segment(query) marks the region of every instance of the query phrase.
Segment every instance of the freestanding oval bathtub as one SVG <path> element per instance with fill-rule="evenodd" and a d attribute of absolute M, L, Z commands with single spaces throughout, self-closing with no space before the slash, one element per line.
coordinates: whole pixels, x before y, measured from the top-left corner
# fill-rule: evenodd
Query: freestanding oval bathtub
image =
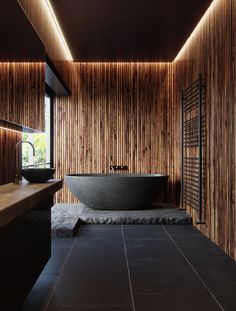
<path fill-rule="evenodd" d="M 70 190 L 79 200 L 82 203 L 90 208 L 102 210 L 131 210 L 147 208 L 150 203 L 159 196 L 165 189 L 168 178 L 168 175 L 150 174 L 73 174 L 64 176 Z"/>

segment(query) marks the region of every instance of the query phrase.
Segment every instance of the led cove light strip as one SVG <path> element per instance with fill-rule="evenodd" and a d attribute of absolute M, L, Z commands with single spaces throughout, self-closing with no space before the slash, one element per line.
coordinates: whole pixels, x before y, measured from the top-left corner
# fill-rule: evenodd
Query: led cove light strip
<path fill-rule="evenodd" d="M 4 130 L 16 133 L 22 134 L 22 132 L 18 130 L 11 129 L 1 126 L 0 125 L 0 129 L 3 130 Z"/>
<path fill-rule="evenodd" d="M 68 57 L 70 61 L 73 61 L 73 58 L 66 42 L 65 38 L 63 34 L 60 26 L 58 22 L 55 14 L 49 0 L 45 0 L 50 12 L 52 18 L 55 24 L 59 35 L 66 51 Z"/>

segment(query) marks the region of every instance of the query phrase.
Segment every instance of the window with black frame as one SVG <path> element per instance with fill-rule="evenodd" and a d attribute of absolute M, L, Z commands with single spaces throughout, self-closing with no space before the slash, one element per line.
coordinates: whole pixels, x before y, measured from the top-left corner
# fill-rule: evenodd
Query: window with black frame
<path fill-rule="evenodd" d="M 45 132 L 41 133 L 34 133 L 24 132 L 22 136 L 24 141 L 28 141 L 32 143 L 35 148 L 35 156 L 33 156 L 32 149 L 29 144 L 23 144 L 22 149 L 22 166 L 25 167 L 35 166 L 44 168 L 45 167 L 53 167 L 53 163 L 52 146 L 53 148 L 52 135 L 52 106 L 53 96 L 48 92 L 45 96 Z"/>

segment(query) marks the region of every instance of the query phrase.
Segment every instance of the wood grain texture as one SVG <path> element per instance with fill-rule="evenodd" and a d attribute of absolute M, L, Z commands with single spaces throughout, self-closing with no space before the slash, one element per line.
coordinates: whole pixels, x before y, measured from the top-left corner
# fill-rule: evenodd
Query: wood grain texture
<path fill-rule="evenodd" d="M 4 185 L 0 186 L 0 228 L 6 225 L 21 215 L 28 210 L 36 206 L 41 202 L 52 195 L 62 187 L 62 180 L 56 180 L 52 179 L 45 183 L 30 183 L 23 181 L 18 184 L 11 183 Z"/>
<path fill-rule="evenodd" d="M 40 131 L 44 130 L 44 106 L 45 86 L 44 77 L 45 63 L 24 63 L 22 62 L 12 63 L 0 63 L 0 119 L 9 122 Z M 22 134 L 14 131 L 5 130 L 0 128 L 0 184 L 12 182 L 13 178 L 14 160 L 14 152 L 16 143 L 22 139 Z M 5 126 L 5 122 L 1 122 L 0 126 Z M 13 129 L 16 126 L 12 126 Z"/>
<path fill-rule="evenodd" d="M 104 173 L 110 171 L 110 165 L 128 165 L 130 173 L 161 173 L 170 175 L 169 190 L 169 200 L 173 201 L 177 196 L 175 176 L 173 169 L 174 154 L 170 140 L 170 132 L 177 131 L 173 127 L 171 120 L 174 109 L 170 104 L 171 100 L 170 93 L 172 73 L 170 64 L 152 63 L 75 63 L 72 75 L 72 97 L 57 97 L 55 104 L 55 165 L 58 179 L 69 173 Z M 76 202 L 66 187 L 57 196 L 57 202 Z"/>
<path fill-rule="evenodd" d="M 15 146 L 17 142 L 21 140 L 22 136 L 22 134 L 17 132 L 6 130 L 0 128 L 0 185 L 14 181 L 13 180 L 13 173 L 15 160 L 14 155 Z"/>
<path fill-rule="evenodd" d="M 236 101 L 235 89 L 236 83 L 236 73 L 235 62 L 236 52 L 235 47 L 236 19 L 235 15 L 236 9 L 236 0 L 223 1 L 221 0 L 215 0 L 193 35 L 192 35 L 174 63 L 173 101 L 179 110 L 180 94 L 181 89 L 187 87 L 191 82 L 197 78 L 198 73 L 202 73 L 206 84 L 206 122 L 207 130 L 206 153 L 206 225 L 196 225 L 197 214 L 193 209 L 188 208 L 187 212 L 193 216 L 194 225 L 214 242 L 218 245 L 229 255 L 236 259 L 236 212 L 235 201 L 236 185 L 235 181 L 236 171 L 236 156 L 235 131 L 236 117 L 235 113 Z M 176 110 L 176 116 L 173 121 L 179 129 L 179 114 Z M 176 169 L 179 167 L 180 159 L 175 162 Z M 176 139 L 176 136 L 172 136 L 171 140 Z"/>
<path fill-rule="evenodd" d="M 0 119 L 7 121 L 40 131 L 44 131 L 44 107 L 45 85 L 45 63 L 31 63 L 15 62 L 17 63 L 0 62 Z"/>
<path fill-rule="evenodd" d="M 62 43 L 61 39 L 56 30 L 55 23 L 53 22 L 45 1 L 19 0 L 18 1 L 25 12 L 44 45 L 48 56 L 54 64 L 61 77 L 69 88 L 70 86 L 70 73 L 71 63 L 68 58 L 63 44 Z"/>

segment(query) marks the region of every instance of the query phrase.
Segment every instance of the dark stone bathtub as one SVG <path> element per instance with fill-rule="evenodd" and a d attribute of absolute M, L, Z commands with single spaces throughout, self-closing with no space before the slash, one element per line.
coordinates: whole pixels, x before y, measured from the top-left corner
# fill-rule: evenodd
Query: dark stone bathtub
<path fill-rule="evenodd" d="M 73 174 L 71 175 L 66 175 L 65 178 L 67 184 L 71 192 L 78 198 L 80 202 L 89 207 L 94 209 L 107 210 L 130 210 L 143 209 L 156 199 L 162 194 L 166 187 L 168 176 L 156 174 Z"/>

